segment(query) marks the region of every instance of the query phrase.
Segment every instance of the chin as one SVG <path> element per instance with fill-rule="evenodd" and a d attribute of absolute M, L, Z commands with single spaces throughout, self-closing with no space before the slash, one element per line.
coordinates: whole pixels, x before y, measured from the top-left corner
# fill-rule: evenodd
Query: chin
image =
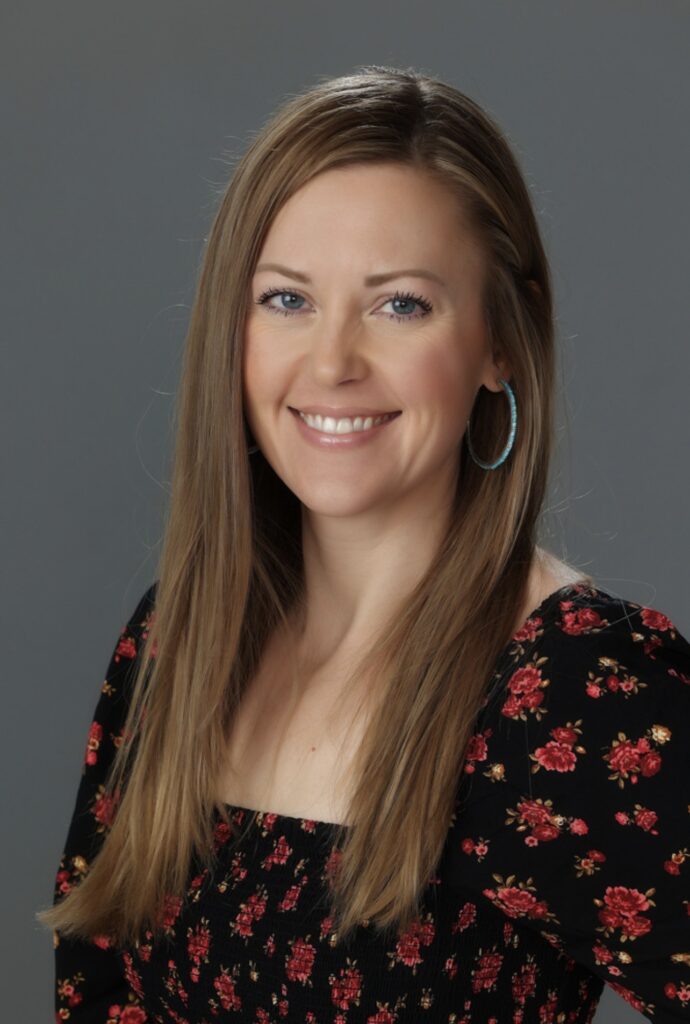
<path fill-rule="evenodd" d="M 352 489 L 340 485 L 328 484 L 324 482 L 323 486 L 304 488 L 294 492 L 304 507 L 315 515 L 337 518 L 346 518 L 361 515 L 370 511 L 383 500 L 383 495 L 353 493 Z"/>

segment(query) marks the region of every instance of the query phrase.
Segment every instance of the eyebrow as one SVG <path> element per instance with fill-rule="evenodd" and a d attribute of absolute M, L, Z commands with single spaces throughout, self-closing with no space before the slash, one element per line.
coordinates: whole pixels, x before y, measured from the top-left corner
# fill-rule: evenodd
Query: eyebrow
<path fill-rule="evenodd" d="M 432 271 L 422 268 L 404 269 L 383 273 L 370 275 L 364 278 L 364 286 L 374 287 L 399 277 L 419 277 L 434 281 L 445 287 L 446 283 L 442 278 Z M 263 263 L 256 267 L 255 274 L 264 271 L 275 271 L 300 282 L 311 285 L 311 279 L 305 274 L 277 263 Z"/>

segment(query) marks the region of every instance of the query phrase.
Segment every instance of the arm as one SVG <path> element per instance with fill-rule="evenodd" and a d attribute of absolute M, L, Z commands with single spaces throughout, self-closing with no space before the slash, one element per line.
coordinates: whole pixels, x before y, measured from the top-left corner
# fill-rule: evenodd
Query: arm
<path fill-rule="evenodd" d="M 127 710 L 127 689 L 136 667 L 136 656 L 143 641 L 155 590 L 155 584 L 144 593 L 127 624 L 122 627 L 118 641 L 112 654 L 89 731 L 82 773 L 74 808 L 55 881 L 54 904 L 84 875 L 103 841 L 111 809 L 103 797 L 103 785 L 115 752 Z M 109 947 L 106 940 L 83 941 L 72 939 L 55 932 L 55 1001 L 56 1019 L 74 1024 L 141 1024 L 146 1018 L 126 981 L 122 962 L 116 950 Z"/>
<path fill-rule="evenodd" d="M 530 928 L 598 977 L 648 1019 L 664 1024 L 690 1020 L 690 645 L 664 614 L 596 591 L 584 609 L 562 601 L 558 620 L 548 625 L 527 658 L 517 658 L 505 686 L 477 727 L 486 754 L 470 768 L 472 786 L 453 828 L 450 876 L 466 880 L 519 928 Z"/>

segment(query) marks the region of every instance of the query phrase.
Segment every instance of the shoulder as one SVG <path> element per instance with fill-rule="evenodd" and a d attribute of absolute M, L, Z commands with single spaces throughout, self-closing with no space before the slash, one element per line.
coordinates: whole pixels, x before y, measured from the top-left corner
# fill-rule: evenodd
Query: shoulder
<path fill-rule="evenodd" d="M 120 625 L 119 636 L 111 657 L 107 673 L 108 678 L 119 677 L 124 673 L 129 676 L 129 670 L 135 662 L 147 636 L 149 627 L 155 613 L 155 600 L 157 585 L 157 580 L 147 588 L 140 597 L 133 609 Z"/>
<path fill-rule="evenodd" d="M 587 712 L 589 716 L 614 720 L 615 712 L 630 718 L 637 707 L 648 707 L 667 700 L 690 709 L 690 643 L 666 613 L 585 585 L 566 588 L 564 596 L 554 595 L 542 612 L 529 619 L 513 638 L 504 654 L 492 693 L 492 704 L 498 703 L 501 718 L 523 722 L 538 721 L 545 713 Z"/>
<path fill-rule="evenodd" d="M 129 613 L 123 616 L 118 628 L 117 636 L 109 658 L 94 712 L 89 737 L 86 765 L 95 765 L 98 754 L 102 759 L 104 751 L 98 749 L 101 740 L 109 737 L 116 747 L 119 742 L 119 734 L 126 716 L 141 651 L 145 642 L 155 611 L 156 581 L 142 593 Z"/>
<path fill-rule="evenodd" d="M 464 766 L 465 775 L 474 776 L 484 761 L 504 783 L 532 792 L 542 784 L 577 787 L 594 785 L 602 798 L 624 787 L 645 789 L 644 783 L 662 774 L 665 782 L 673 774 L 690 770 L 690 644 L 667 613 L 583 584 L 554 595 L 515 635 L 498 663 Z M 485 790 L 480 778 L 464 779 L 477 797 Z"/>

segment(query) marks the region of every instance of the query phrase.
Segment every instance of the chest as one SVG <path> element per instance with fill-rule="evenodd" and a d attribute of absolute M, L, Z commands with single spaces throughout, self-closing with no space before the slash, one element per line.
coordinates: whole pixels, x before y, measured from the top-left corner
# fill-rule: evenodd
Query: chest
<path fill-rule="evenodd" d="M 230 805 L 269 811 L 281 815 L 336 823 L 346 820 L 351 774 L 348 769 L 361 738 L 362 726 L 353 725 L 349 714 L 343 714 L 342 674 L 334 666 L 326 667 L 306 682 L 301 680 L 298 697 L 292 696 L 286 667 L 279 657 L 268 657 L 246 689 L 227 738 L 226 757 L 220 792 L 221 799 Z"/>

